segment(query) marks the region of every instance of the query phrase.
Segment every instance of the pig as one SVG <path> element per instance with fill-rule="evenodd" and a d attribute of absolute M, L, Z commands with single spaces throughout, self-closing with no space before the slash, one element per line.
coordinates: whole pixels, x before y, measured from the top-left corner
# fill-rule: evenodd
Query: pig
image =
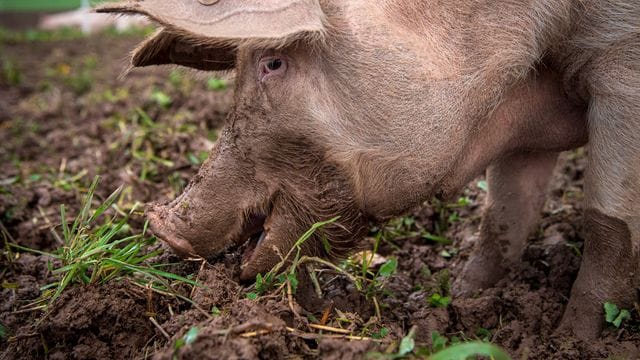
<path fill-rule="evenodd" d="M 148 215 L 153 231 L 183 256 L 213 257 L 233 245 L 246 244 L 241 279 L 250 279 L 271 269 L 314 222 L 341 216 L 304 244 L 305 253 L 341 258 L 357 247 L 370 222 L 380 222 L 403 213 L 436 196 L 447 200 L 485 170 L 489 188 L 478 243 L 454 284 L 454 296 L 469 296 L 500 281 L 520 260 L 526 239 L 538 220 L 558 152 L 588 145 L 584 208 L 585 239 L 582 263 L 558 330 L 586 340 L 598 337 L 603 325 L 603 302 L 610 301 L 627 308 L 636 300 L 640 243 L 640 2 L 629 0 L 536 0 L 532 1 L 310 0 L 133 0 L 105 5 L 97 11 L 144 15 L 159 25 L 158 31 L 133 51 L 132 66 L 175 64 L 206 71 L 235 71 L 234 103 L 216 145 L 183 194 L 168 204 L 149 206 Z"/>

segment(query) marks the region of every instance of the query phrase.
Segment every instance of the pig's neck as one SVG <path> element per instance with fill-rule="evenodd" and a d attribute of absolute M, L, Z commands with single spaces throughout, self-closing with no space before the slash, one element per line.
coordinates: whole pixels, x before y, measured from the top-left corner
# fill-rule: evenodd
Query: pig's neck
<path fill-rule="evenodd" d="M 476 125 L 457 162 L 443 179 L 440 185 L 443 197 L 449 197 L 480 173 L 493 162 L 511 154 L 519 152 L 558 152 L 584 145 L 587 141 L 587 128 L 585 120 L 586 106 L 569 100 L 564 92 L 561 81 L 557 75 L 548 69 L 538 73 L 533 73 L 503 92 L 498 103 L 485 113 L 476 113 Z M 483 97 L 478 92 L 478 99 Z"/>
<path fill-rule="evenodd" d="M 384 6 L 387 17 L 410 34 L 410 38 L 430 62 L 427 68 L 438 69 L 429 74 L 435 85 L 440 81 L 450 82 L 463 100 L 459 102 L 457 113 L 450 116 L 468 118 L 469 130 L 454 163 L 436 185 L 445 197 L 450 196 L 485 169 L 490 163 L 510 153 L 522 151 L 562 151 L 586 143 L 585 107 L 569 100 L 559 76 L 541 65 L 544 56 L 557 46 L 571 24 L 572 0 L 554 0 L 521 2 L 471 1 L 467 0 L 455 1 L 387 0 Z"/>

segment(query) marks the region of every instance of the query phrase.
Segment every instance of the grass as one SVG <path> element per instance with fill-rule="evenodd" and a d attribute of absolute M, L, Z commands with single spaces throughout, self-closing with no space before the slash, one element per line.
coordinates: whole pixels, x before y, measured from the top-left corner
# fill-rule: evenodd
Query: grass
<path fill-rule="evenodd" d="M 108 209 L 112 209 L 121 192 L 121 188 L 115 191 L 94 209 L 92 207 L 95 191 L 100 178 L 96 177 L 89 188 L 80 211 L 71 223 L 68 222 L 66 207 L 62 205 L 60 211 L 62 233 L 56 235 L 63 246 L 51 253 L 44 252 L 15 245 L 19 249 L 50 256 L 54 259 L 51 271 L 59 279 L 42 287 L 42 295 L 35 304 L 35 308 L 46 308 L 58 299 L 68 287 L 75 285 L 103 284 L 116 279 L 129 278 L 139 284 L 144 285 L 164 294 L 169 294 L 189 300 L 174 290 L 174 282 L 197 286 L 197 282 L 161 269 L 168 264 L 150 264 L 148 260 L 160 254 L 161 250 L 150 251 L 149 247 L 156 242 L 155 237 L 146 236 L 146 226 L 139 234 L 130 234 L 128 220 L 135 210 L 135 205 L 128 214 L 121 215 L 117 210 L 114 216 L 107 216 Z"/>
<path fill-rule="evenodd" d="M 361 293 L 373 301 L 376 311 L 374 323 L 382 319 L 377 298 L 384 287 L 385 281 L 397 271 L 398 262 L 396 258 L 387 259 L 376 271 L 370 266 L 381 242 L 382 236 L 377 237 L 369 256 L 362 256 L 359 263 L 345 261 L 341 267 L 322 259 L 301 255 L 303 244 L 321 228 L 338 220 L 338 217 L 313 224 L 296 242 L 286 256 L 266 274 L 258 274 L 252 291 L 246 294 L 247 299 L 258 300 L 263 295 L 275 288 L 274 293 L 283 292 L 290 300 L 298 285 L 297 268 L 304 263 L 316 263 L 329 268 L 347 277 Z M 447 346 L 449 340 L 436 332 L 432 333 L 432 346 L 416 348 L 414 339 L 415 335 L 415 327 L 400 340 L 394 352 L 381 353 L 373 352 L 368 354 L 368 358 L 383 359 L 397 359 L 418 357 L 435 360 L 462 360 L 482 356 L 497 360 L 507 360 L 511 357 L 498 346 L 489 343 L 490 336 L 486 336 L 482 341 L 461 341 L 456 337 L 452 339 L 451 345 Z M 438 276 L 435 292 L 428 299 L 428 304 L 433 307 L 448 307 L 452 298 L 441 293 L 448 294 L 450 285 L 448 271 Z M 370 336 L 370 339 L 380 341 L 389 335 L 389 329 L 378 324 L 375 331 L 369 329 L 365 323 L 363 336 Z M 317 292 L 322 291 L 312 269 L 309 274 Z M 351 320 L 343 315 L 338 320 L 350 324 Z M 405 225 L 412 223 L 404 218 L 397 221 Z M 317 319 L 311 317 L 310 322 L 317 323 Z M 334 330 L 342 330 L 342 328 L 330 328 Z"/>
<path fill-rule="evenodd" d="M 75 95 L 79 96 L 88 92 L 93 86 L 95 80 L 93 75 L 98 66 L 98 58 L 94 55 L 86 55 L 80 61 L 73 64 L 63 62 L 59 63 L 54 67 L 47 68 L 45 71 L 47 79 L 52 82 L 63 84 L 73 91 Z"/>
<path fill-rule="evenodd" d="M 367 355 L 367 359 L 388 360 L 412 358 L 419 358 L 431 360 L 464 360 L 472 358 L 476 360 L 478 356 L 487 357 L 493 360 L 511 360 L 510 356 L 504 350 L 497 346 L 484 341 L 469 341 L 461 342 L 457 340 L 451 342 L 451 345 L 447 346 L 449 339 L 440 335 L 438 332 L 432 332 L 431 347 L 417 347 L 414 340 L 416 328 L 414 326 L 399 342 L 396 350 L 390 353 L 370 352 Z"/>
<path fill-rule="evenodd" d="M 71 40 L 75 40 L 86 37 L 85 35 L 80 29 L 72 28 L 62 28 L 54 30 L 40 30 L 32 29 L 24 31 L 17 31 L 1 27 L 0 28 L 0 44 L 5 43 L 27 43 Z"/>
<path fill-rule="evenodd" d="M 3 59 L 2 64 L 2 80 L 6 82 L 9 86 L 16 86 L 21 84 L 23 80 L 23 74 L 21 70 L 18 66 L 16 62 L 9 59 Z"/>
<path fill-rule="evenodd" d="M 325 260 L 305 256 L 301 256 L 303 244 L 316 233 L 316 231 L 329 224 L 333 223 L 340 218 L 336 217 L 329 220 L 315 223 L 303 234 L 299 238 L 289 252 L 284 256 L 280 262 L 264 275 L 258 273 L 254 287 L 257 292 L 250 292 L 246 294 L 249 299 L 255 299 L 260 295 L 271 289 L 276 284 L 281 291 L 286 285 L 288 295 L 295 293 L 298 283 L 297 274 L 297 270 L 300 264 L 315 260 L 336 269 L 336 266 Z M 290 260 L 291 264 L 285 268 Z"/>
<path fill-rule="evenodd" d="M 69 10 L 78 8 L 82 5 L 82 0 L 2 0 L 0 3 L 0 11 L 18 11 L 22 12 L 35 11 L 52 11 Z M 89 2 L 92 6 L 105 1 L 95 0 L 91 0 Z"/>

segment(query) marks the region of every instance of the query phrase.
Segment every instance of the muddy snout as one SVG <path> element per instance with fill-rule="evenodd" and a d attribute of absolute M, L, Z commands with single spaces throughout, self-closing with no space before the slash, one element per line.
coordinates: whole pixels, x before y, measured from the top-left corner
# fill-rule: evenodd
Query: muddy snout
<path fill-rule="evenodd" d="M 145 212 L 148 220 L 151 231 L 154 235 L 165 242 L 181 257 L 195 257 L 199 256 L 195 252 L 190 242 L 180 235 L 180 228 L 188 225 L 179 218 L 176 215 L 171 209 L 164 205 L 152 203 L 147 208 Z"/>

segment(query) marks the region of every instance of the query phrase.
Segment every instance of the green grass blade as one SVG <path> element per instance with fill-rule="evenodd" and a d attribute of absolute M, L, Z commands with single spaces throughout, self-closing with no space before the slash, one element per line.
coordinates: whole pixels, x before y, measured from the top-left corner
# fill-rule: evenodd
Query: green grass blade
<path fill-rule="evenodd" d="M 122 185 L 116 189 L 102 204 L 100 204 L 93 214 L 89 220 L 90 222 L 94 221 L 101 215 L 109 208 L 113 205 L 122 191 L 124 187 L 124 185 Z"/>
<path fill-rule="evenodd" d="M 143 275 L 154 275 L 182 282 L 189 284 L 193 286 L 203 287 L 203 285 L 189 279 L 169 272 L 167 272 L 150 267 L 148 267 L 133 265 L 111 258 L 109 259 L 105 259 L 105 262 L 109 262 L 139 273 Z"/>
<path fill-rule="evenodd" d="M 511 360 L 511 358 L 501 349 L 495 345 L 483 342 L 467 342 L 454 345 L 438 352 L 427 359 L 432 360 L 464 360 L 474 356 L 483 356 L 490 357 L 495 360 Z"/>
<path fill-rule="evenodd" d="M 296 242 L 294 246 L 299 247 L 314 234 L 316 230 L 327 225 L 336 221 L 341 217 L 337 216 L 333 218 L 332 219 L 320 222 L 314 223 Z"/>
<path fill-rule="evenodd" d="M 71 238 L 67 220 L 66 219 L 66 209 L 64 204 L 60 205 L 61 220 L 63 232 L 63 237 L 66 243 L 69 243 Z"/>
<path fill-rule="evenodd" d="M 55 258 L 59 258 L 59 256 L 53 253 L 51 253 L 39 250 L 26 247 L 16 244 L 7 242 L 7 245 L 11 247 L 16 249 L 41 255 L 48 256 Z"/>

